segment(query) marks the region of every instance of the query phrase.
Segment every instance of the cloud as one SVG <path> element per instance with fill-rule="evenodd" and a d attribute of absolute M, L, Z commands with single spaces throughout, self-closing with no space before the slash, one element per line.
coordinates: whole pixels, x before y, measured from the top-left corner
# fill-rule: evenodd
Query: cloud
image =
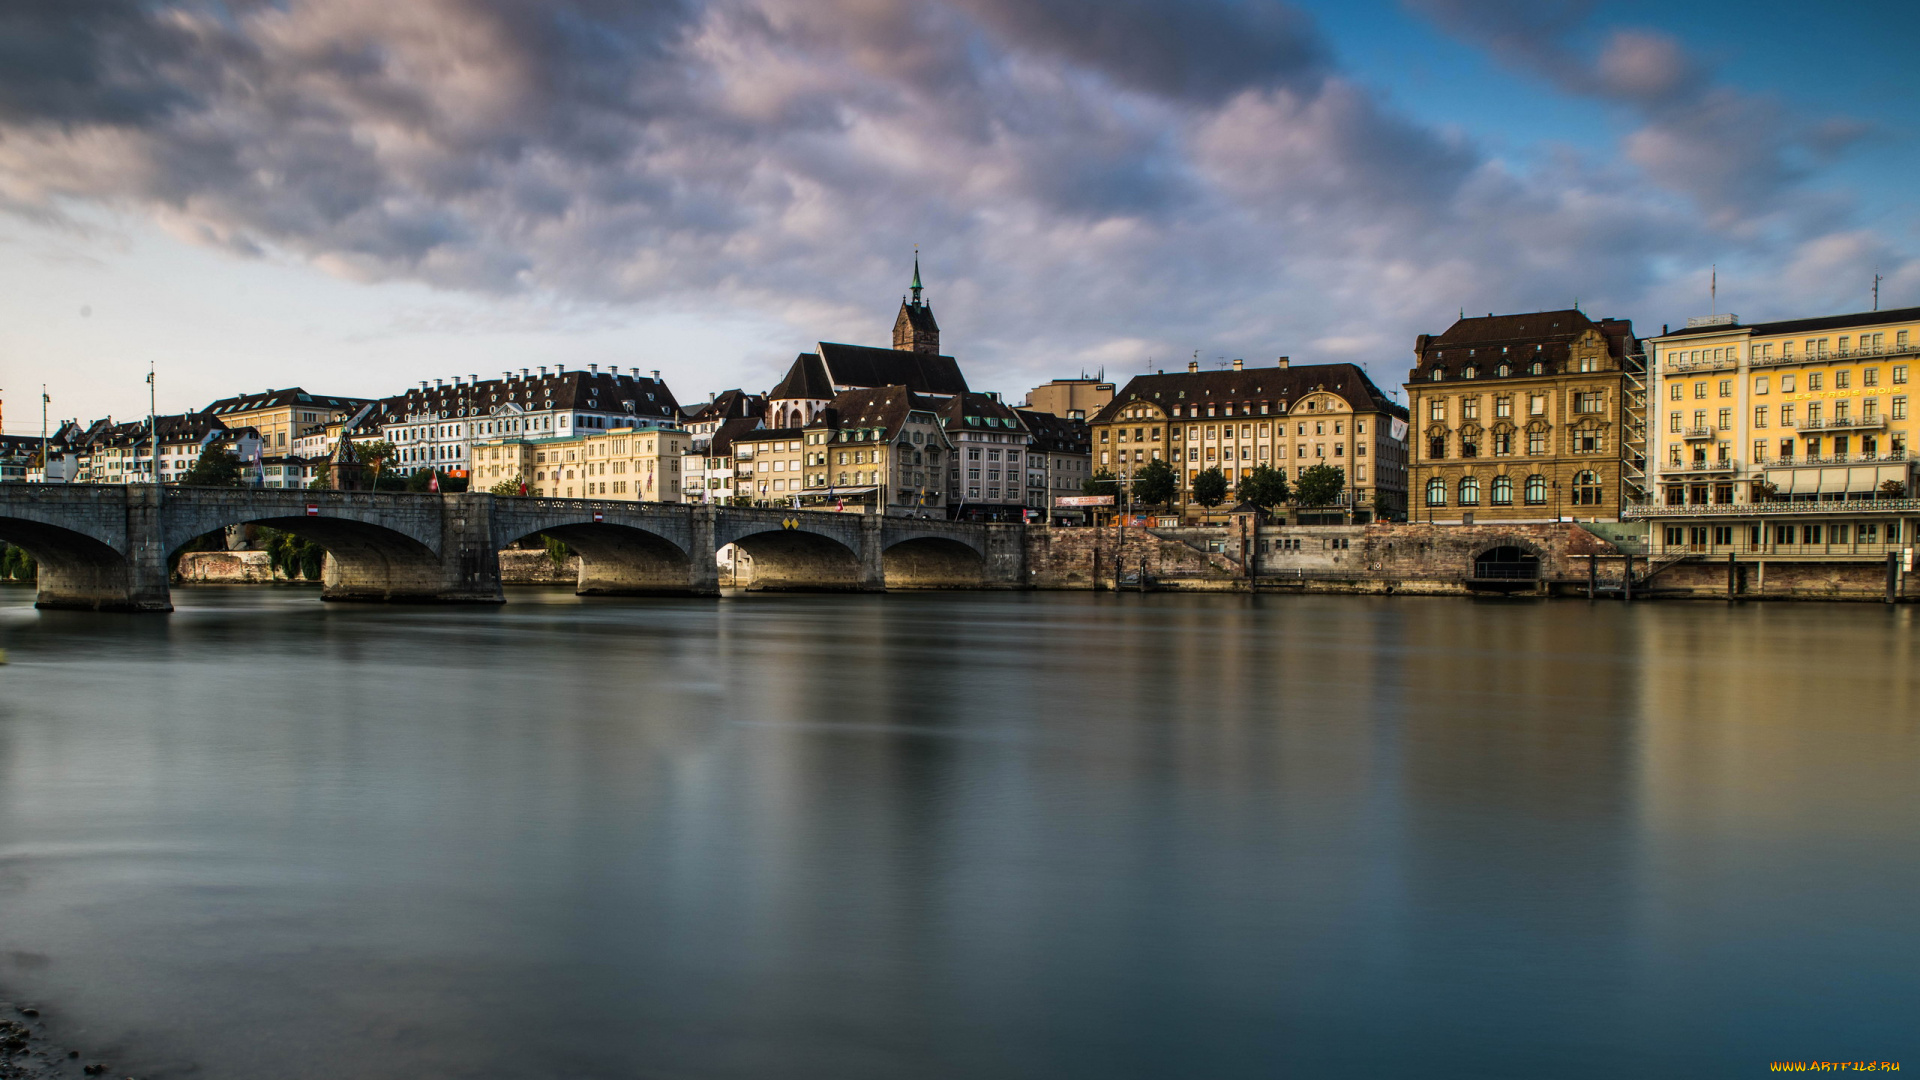
<path fill-rule="evenodd" d="M 795 341 L 883 336 L 892 300 L 911 243 L 922 243 L 948 343 L 986 384 L 1205 350 L 1368 361 L 1394 381 L 1414 332 L 1441 330 L 1457 308 L 1519 310 L 1590 299 L 1623 314 L 1662 295 L 1672 265 L 1736 250 L 1758 260 L 1837 230 L 1832 207 L 1798 200 L 1792 148 L 1847 139 L 1845 127 L 1811 125 L 1782 143 L 1763 104 L 1718 87 L 1670 41 L 1642 33 L 1584 46 L 1585 5 L 1422 0 L 1424 8 L 1573 92 L 1605 97 L 1645 118 L 1624 147 L 1634 167 L 1562 153 L 1522 173 L 1464 136 L 1407 120 L 1344 70 L 1303 14 L 1263 0 L 409 0 L 32 1 L 0 14 L 0 39 L 45 44 L 32 66 L 0 65 L 0 208 L 44 217 L 81 202 L 148 216 L 185 240 L 251 258 L 298 258 L 348 280 L 412 280 L 471 295 L 548 298 L 558 305 L 757 312 L 792 325 Z M 1701 143 L 1754 140 L 1771 149 L 1700 161 Z"/>

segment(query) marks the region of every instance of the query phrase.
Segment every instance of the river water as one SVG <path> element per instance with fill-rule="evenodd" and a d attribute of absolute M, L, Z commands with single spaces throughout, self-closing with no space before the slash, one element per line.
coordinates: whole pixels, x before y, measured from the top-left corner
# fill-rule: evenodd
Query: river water
<path fill-rule="evenodd" d="M 323 605 L 309 590 L 179 589 L 171 617 L 35 612 L 24 590 L 0 596 L 0 998 L 37 999 L 63 1037 L 140 1078 L 795 1077 L 1748 1076 L 1775 1060 L 1920 1060 L 1920 698 L 1914 608 L 1085 594 L 738 597 L 716 601 L 589 600 L 525 590 L 500 610 Z"/>

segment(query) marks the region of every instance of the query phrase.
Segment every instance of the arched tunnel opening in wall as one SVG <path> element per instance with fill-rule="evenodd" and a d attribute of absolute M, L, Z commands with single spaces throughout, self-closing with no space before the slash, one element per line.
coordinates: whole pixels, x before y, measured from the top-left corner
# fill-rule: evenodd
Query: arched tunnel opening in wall
<path fill-rule="evenodd" d="M 0 518 L 0 539 L 23 550 L 36 561 L 36 607 L 90 610 L 170 610 L 170 604 L 163 597 L 145 598 L 134 595 L 132 568 L 127 557 L 106 543 L 82 533 L 52 525 L 16 518 Z"/>
<path fill-rule="evenodd" d="M 924 537 L 895 543 L 883 552 L 885 581 L 887 589 L 964 589 L 981 587 L 985 579 L 986 566 L 984 558 L 967 544 L 952 539 Z"/>
<path fill-rule="evenodd" d="M 270 517 L 230 522 L 220 526 L 251 525 L 289 533 L 325 548 L 322 600 L 385 602 L 436 598 L 444 589 L 440 555 L 416 539 L 384 527 L 341 517 Z M 183 539 L 169 554 L 169 560 L 190 550 L 207 532 Z"/>
<path fill-rule="evenodd" d="M 753 534 L 735 539 L 732 546 L 745 558 L 735 557 L 736 576 L 730 578 L 729 583 L 754 591 L 854 591 L 863 587 L 858 555 L 840 542 L 818 534 L 795 530 L 781 530 Z"/>
<path fill-rule="evenodd" d="M 657 534 L 625 526 L 603 523 L 574 523 L 543 528 L 513 542 L 545 536 L 560 541 L 580 557 L 580 570 L 575 593 L 582 595 L 680 595 L 694 592 L 691 558 L 680 546 Z"/>

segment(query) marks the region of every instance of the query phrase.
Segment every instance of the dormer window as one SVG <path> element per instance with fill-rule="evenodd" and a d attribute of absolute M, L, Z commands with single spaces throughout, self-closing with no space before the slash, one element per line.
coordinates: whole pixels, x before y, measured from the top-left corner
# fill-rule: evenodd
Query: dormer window
<path fill-rule="evenodd" d="M 1497 369 L 1497 374 L 1503 377 L 1511 375 L 1511 366 L 1503 363 Z"/>
<path fill-rule="evenodd" d="M 1443 380 L 1444 376 L 1443 370 L 1436 366 L 1431 372 L 1430 377 L 1432 381 L 1438 382 Z"/>
<path fill-rule="evenodd" d="M 1462 371 L 1463 378 L 1472 379 L 1477 376 L 1477 369 L 1472 366 L 1468 366 Z"/>
<path fill-rule="evenodd" d="M 1536 375 L 1542 375 L 1544 372 L 1544 365 L 1536 361 L 1531 366 L 1531 374 Z"/>

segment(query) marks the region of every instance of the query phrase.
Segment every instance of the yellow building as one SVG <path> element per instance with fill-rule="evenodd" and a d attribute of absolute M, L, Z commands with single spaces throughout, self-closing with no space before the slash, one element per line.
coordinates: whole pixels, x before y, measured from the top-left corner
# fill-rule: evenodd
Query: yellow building
<path fill-rule="evenodd" d="M 1406 512 L 1406 411 L 1386 397 L 1358 366 L 1346 363 L 1292 366 L 1284 357 L 1279 367 L 1247 368 L 1236 360 L 1233 370 L 1202 372 L 1195 363 L 1184 373 L 1136 376 L 1091 421 L 1091 468 L 1125 480 L 1151 460 L 1167 459 L 1180 479 L 1175 508 L 1186 514 L 1201 511 L 1189 501 L 1193 480 L 1205 469 L 1219 468 L 1232 486 L 1262 464 L 1285 471 L 1291 483 L 1313 465 L 1327 464 L 1342 471 L 1347 485 L 1333 506 L 1314 509 L 1314 517 L 1358 522 L 1401 519 Z"/>
<path fill-rule="evenodd" d="M 529 496 L 663 502 L 683 502 L 682 459 L 692 443 L 690 433 L 672 428 L 626 427 L 566 438 L 539 439 L 507 438 L 477 441 L 474 445 L 472 488 L 487 491 L 504 484 L 516 488 L 522 485 Z"/>
<path fill-rule="evenodd" d="M 297 387 L 251 395 L 241 395 L 213 402 L 202 411 L 216 415 L 227 428 L 253 427 L 260 433 L 265 453 L 289 453 L 294 441 L 306 435 L 319 433 L 329 425 L 348 420 L 371 402 L 363 399 L 314 395 Z"/>
<path fill-rule="evenodd" d="M 1115 384 L 1099 379 L 1082 377 L 1077 379 L 1055 379 L 1044 385 L 1031 389 L 1022 408 L 1063 418 L 1083 420 L 1095 415 L 1111 401 L 1116 389 Z"/>
<path fill-rule="evenodd" d="M 1920 363 L 1920 307 L 1750 324 L 1729 315 L 1690 319 L 1687 326 L 1650 340 L 1655 365 L 1650 440 L 1655 498 L 1631 516 L 1651 521 L 1656 552 L 1879 558 L 1911 541 L 1916 512 L 1910 395 L 1913 368 Z"/>
<path fill-rule="evenodd" d="M 1415 520 L 1442 523 L 1497 522 L 1536 523 L 1564 519 L 1618 521 L 1624 507 L 1645 500 L 1645 369 L 1630 320 L 1591 319 L 1578 310 L 1567 310 L 1459 319 L 1441 335 L 1416 338 L 1416 363 L 1406 383 L 1413 426 L 1410 492 Z"/>

